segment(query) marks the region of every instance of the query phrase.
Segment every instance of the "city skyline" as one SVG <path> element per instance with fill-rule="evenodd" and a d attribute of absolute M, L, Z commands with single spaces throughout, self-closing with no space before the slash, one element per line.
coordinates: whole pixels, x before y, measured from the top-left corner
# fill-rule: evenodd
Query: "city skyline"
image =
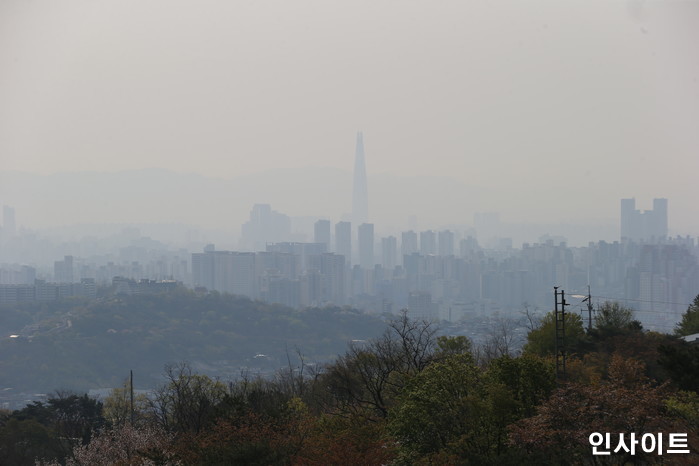
<path fill-rule="evenodd" d="M 279 0 L 263 5 L 217 2 L 202 10 L 184 2 L 100 2 L 89 5 L 73 0 L 58 5 L 10 0 L 0 4 L 0 102 L 0 202 L 17 207 L 17 225 L 59 224 L 62 212 L 65 223 L 102 222 L 182 221 L 187 215 L 149 201 L 148 196 L 172 195 L 166 180 L 156 180 L 127 203 L 99 190 L 110 186 L 100 174 L 161 168 L 185 179 L 186 175 L 247 187 L 221 194 L 193 188 L 196 205 L 184 209 L 196 225 L 218 222 L 221 203 L 231 203 L 229 230 L 236 228 L 254 203 L 266 203 L 293 216 L 351 214 L 350 195 L 355 131 L 361 128 L 371 144 L 366 174 L 371 185 L 371 222 L 404 223 L 410 215 L 436 228 L 438 210 L 451 211 L 469 219 L 474 212 L 500 212 L 504 221 L 552 223 L 616 218 L 616 200 L 635 196 L 641 209 L 654 197 L 672 198 L 671 218 L 678 233 L 699 234 L 699 207 L 691 193 L 699 163 L 699 73 L 694 44 L 699 42 L 699 5 L 695 2 L 532 2 L 448 3 L 437 9 L 428 2 L 413 2 L 396 7 L 364 1 L 351 6 L 300 1 L 296 9 Z M 80 197 L 70 195 L 69 182 L 57 187 L 58 192 L 14 190 L 26 174 L 59 174 L 41 179 L 49 185 L 80 171 L 93 178 Z M 111 221 L 94 205 L 110 204 Z M 405 203 L 414 210 L 389 219 Z M 80 203 L 82 209 L 66 209 L 59 203 Z M 298 173 L 325 166 L 314 176 Z M 421 195 L 406 193 L 409 183 Z"/>
<path fill-rule="evenodd" d="M 351 219 L 352 175 L 350 171 L 299 169 L 295 172 L 275 171 L 270 174 L 231 182 L 192 175 L 184 175 L 165 170 L 144 170 L 114 173 L 77 173 L 46 177 L 23 175 L 8 177 L 0 187 L 0 204 L 11 206 L 16 211 L 15 228 L 48 229 L 76 224 L 182 224 L 196 229 L 228 231 L 233 239 L 240 235 L 240 225 L 248 218 L 251 205 L 267 203 L 291 217 L 315 217 L 333 220 Z M 593 239 L 612 240 L 618 236 L 618 201 L 628 195 L 598 203 L 588 202 L 583 206 L 570 205 L 559 210 L 547 207 L 545 200 L 531 205 L 508 204 L 508 199 L 517 199 L 516 194 L 504 189 L 500 191 L 482 190 L 457 183 L 447 178 L 376 176 L 369 177 L 373 186 L 372 209 L 381 212 L 372 216 L 379 229 L 387 228 L 395 232 L 409 228 L 438 229 L 457 226 L 477 226 L 478 218 L 497 213 L 503 224 L 528 225 L 530 231 L 522 241 L 533 241 L 531 230 L 540 225 L 539 232 L 534 234 L 565 234 L 577 242 Z M 690 216 L 677 205 L 685 204 L 691 197 L 685 196 L 679 200 L 673 199 L 668 214 L 668 235 L 699 235 L 698 219 Z M 651 210 L 653 197 L 668 197 L 659 192 L 647 197 L 631 192 L 640 210 Z M 422 195 L 426 189 L 442 197 L 436 204 Z M 218 205 L 223 201 L 230 215 L 221 216 Z M 78 205 L 81 209 L 64 209 L 68 205 Z M 151 191 L 159 184 L 158 195 Z M 102 191 L 92 192 L 98 185 Z"/>

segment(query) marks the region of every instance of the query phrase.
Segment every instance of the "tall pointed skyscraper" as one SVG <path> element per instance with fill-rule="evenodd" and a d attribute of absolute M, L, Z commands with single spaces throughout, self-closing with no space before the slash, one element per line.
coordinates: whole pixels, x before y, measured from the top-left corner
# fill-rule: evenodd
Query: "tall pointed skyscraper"
<path fill-rule="evenodd" d="M 358 132 L 357 135 L 354 172 L 353 193 L 352 216 L 352 223 L 355 225 L 360 225 L 368 221 L 368 193 L 366 172 L 364 151 L 363 138 L 362 132 Z"/>

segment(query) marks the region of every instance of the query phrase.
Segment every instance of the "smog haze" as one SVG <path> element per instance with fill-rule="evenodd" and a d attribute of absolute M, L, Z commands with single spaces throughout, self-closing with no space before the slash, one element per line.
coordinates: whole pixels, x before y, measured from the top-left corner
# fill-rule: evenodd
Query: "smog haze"
<path fill-rule="evenodd" d="M 253 204 L 262 201 L 289 215 L 326 217 L 338 222 L 350 210 L 355 132 L 363 130 L 369 186 L 370 218 L 380 228 L 408 228 L 411 217 L 419 228 L 471 224 L 475 212 L 499 212 L 504 222 L 601 226 L 589 239 L 617 239 L 619 199 L 635 197 L 641 210 L 650 208 L 652 198 L 670 198 L 670 234 L 699 234 L 694 178 L 699 168 L 699 4 L 690 2 L 440 2 L 217 2 L 125 1 L 1 2 L 0 16 L 0 202 L 16 207 L 18 223 L 32 229 L 74 223 L 176 222 L 227 230 L 237 235 Z"/>

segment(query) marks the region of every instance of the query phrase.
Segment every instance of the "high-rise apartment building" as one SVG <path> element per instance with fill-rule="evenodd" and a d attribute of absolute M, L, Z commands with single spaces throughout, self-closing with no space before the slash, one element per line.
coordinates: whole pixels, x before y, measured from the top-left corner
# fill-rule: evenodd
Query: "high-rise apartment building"
<path fill-rule="evenodd" d="M 401 256 L 410 255 L 418 252 L 418 240 L 417 233 L 411 230 L 410 231 L 402 232 L 401 237 Z"/>
<path fill-rule="evenodd" d="M 653 210 L 640 211 L 635 208 L 635 198 L 629 199 L 621 199 L 620 220 L 620 235 L 622 240 L 626 240 L 650 242 L 657 242 L 666 238 L 668 233 L 668 200 L 663 198 L 653 199 Z"/>
<path fill-rule="evenodd" d="M 358 238 L 359 260 L 360 266 L 364 269 L 371 269 L 375 266 L 374 259 L 374 225 L 369 223 L 363 223 L 358 228 Z"/>
<path fill-rule="evenodd" d="M 454 255 L 454 233 L 448 230 L 438 232 L 438 251 L 440 256 L 447 256 Z"/>
<path fill-rule="evenodd" d="M 340 221 L 335 226 L 335 252 L 340 255 L 343 255 L 347 264 L 350 264 L 352 259 L 352 243 L 351 238 L 352 234 L 351 227 L 351 222 Z"/>
<path fill-rule="evenodd" d="M 431 230 L 420 232 L 420 253 L 423 255 L 435 255 L 437 252 L 437 245 L 436 236 L 435 232 Z"/>
<path fill-rule="evenodd" d="M 319 255 L 320 263 L 319 271 L 321 275 L 322 291 L 323 301 L 330 302 L 340 305 L 346 301 L 345 280 L 345 258 L 340 255 L 329 253 Z"/>
<path fill-rule="evenodd" d="M 382 238 L 381 243 L 382 264 L 383 268 L 388 270 L 392 270 L 396 267 L 397 263 L 397 239 L 393 235 L 388 237 Z"/>
<path fill-rule="evenodd" d="M 64 256 L 64 261 L 54 261 L 54 280 L 59 283 L 74 283 L 74 273 L 73 256 Z"/>
<path fill-rule="evenodd" d="M 408 314 L 412 320 L 425 320 L 430 321 L 435 317 L 433 309 L 432 298 L 430 293 L 422 291 L 409 292 L 408 301 Z"/>
<path fill-rule="evenodd" d="M 329 220 L 320 219 L 314 223 L 314 243 L 324 243 L 326 246 L 326 251 L 330 251 L 331 235 L 331 224 Z"/>
<path fill-rule="evenodd" d="M 272 210 L 270 205 L 266 204 L 255 204 L 251 212 L 249 221 L 242 225 L 241 243 L 244 248 L 254 251 L 264 251 L 267 243 L 275 243 L 289 241 L 291 238 L 291 219 L 286 215 Z"/>
<path fill-rule="evenodd" d="M 257 298 L 258 288 L 256 278 L 256 254 L 252 253 L 210 250 L 203 253 L 192 253 L 192 281 L 195 286 L 201 286 L 224 293 L 243 295 L 252 298 Z"/>

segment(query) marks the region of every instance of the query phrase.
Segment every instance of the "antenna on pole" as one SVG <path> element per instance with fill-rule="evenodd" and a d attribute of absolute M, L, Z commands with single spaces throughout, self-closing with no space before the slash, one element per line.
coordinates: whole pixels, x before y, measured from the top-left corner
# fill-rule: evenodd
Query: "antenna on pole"
<path fill-rule="evenodd" d="M 555 303 L 554 310 L 555 332 L 556 377 L 557 381 L 565 380 L 566 376 L 566 361 L 565 338 L 565 306 L 567 305 L 565 301 L 565 294 L 564 290 L 558 291 L 559 286 L 554 286 L 554 293 Z"/>
<path fill-rule="evenodd" d="M 592 303 L 591 296 L 590 286 L 588 283 L 588 293 L 586 298 L 582 301 L 583 303 L 587 302 L 588 318 L 588 334 L 592 329 L 592 314 L 594 311 Z"/>

